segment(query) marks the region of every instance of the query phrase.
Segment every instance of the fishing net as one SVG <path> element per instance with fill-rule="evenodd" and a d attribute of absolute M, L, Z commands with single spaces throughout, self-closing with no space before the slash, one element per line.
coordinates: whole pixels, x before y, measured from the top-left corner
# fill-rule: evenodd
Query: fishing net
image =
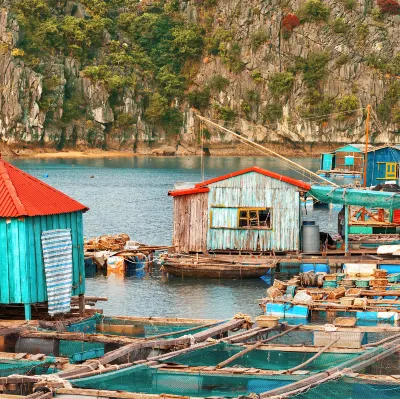
<path fill-rule="evenodd" d="M 400 385 L 366 380 L 358 378 L 350 378 L 346 377 L 324 383 L 303 393 L 298 394 L 290 397 L 301 399 L 313 399 L 317 398 L 336 399 L 392 399 L 400 397 Z"/>
<path fill-rule="evenodd" d="M 100 375 L 70 381 L 75 386 L 83 388 L 118 390 L 124 390 L 130 392 L 136 392 L 152 394 L 169 394 L 206 397 L 215 396 L 235 397 L 252 393 L 260 393 L 286 385 L 297 380 L 299 377 L 291 376 L 269 376 L 220 374 L 206 373 L 201 372 L 193 373 L 186 373 L 170 371 L 166 371 L 141 365 Z"/>
<path fill-rule="evenodd" d="M 71 324 L 65 329 L 69 332 L 80 332 L 89 334 L 94 333 L 96 333 L 96 325 L 99 319 L 98 315 L 95 315 L 90 318 L 82 321 Z"/>
<path fill-rule="evenodd" d="M 7 359 L 0 359 L 0 377 L 5 377 L 9 376 L 13 374 L 19 374 L 24 375 L 29 373 L 31 375 L 36 375 L 55 372 L 55 371 L 52 365 L 55 361 L 55 358 L 48 357 L 46 360 L 38 361 L 21 360 Z"/>
<path fill-rule="evenodd" d="M 193 334 L 200 332 L 211 327 L 205 327 L 200 324 L 177 324 L 165 323 L 165 324 L 148 321 L 139 322 L 139 321 L 115 318 L 98 315 L 97 322 L 97 331 L 105 334 L 122 335 L 140 338 L 166 334 L 172 334 L 165 337 L 166 338 L 176 338 L 188 333 Z M 185 332 L 189 329 L 194 329 L 189 332 Z"/>
<path fill-rule="evenodd" d="M 96 349 L 102 349 L 104 354 L 105 343 L 94 342 L 74 341 L 60 340 L 59 347 L 59 356 L 66 357 L 73 357 L 74 355 L 79 353 L 92 351 Z"/>
<path fill-rule="evenodd" d="M 317 352 L 306 352 L 300 349 L 298 351 L 268 350 L 255 349 L 230 363 L 228 367 L 235 367 L 254 368 L 268 370 L 286 370 L 297 366 L 309 360 Z M 209 347 L 200 349 L 168 359 L 168 363 L 175 363 L 192 366 L 215 366 L 243 350 L 241 346 L 220 343 Z M 317 371 L 323 370 L 327 367 L 331 367 L 356 357 L 358 353 L 327 353 L 322 355 L 302 368 L 302 370 Z"/>

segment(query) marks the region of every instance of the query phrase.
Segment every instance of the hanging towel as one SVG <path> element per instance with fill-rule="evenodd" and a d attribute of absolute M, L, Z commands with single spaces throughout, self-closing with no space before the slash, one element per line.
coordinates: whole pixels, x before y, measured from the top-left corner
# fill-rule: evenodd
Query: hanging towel
<path fill-rule="evenodd" d="M 52 316 L 59 313 L 65 313 L 70 311 L 70 306 L 72 291 L 72 246 L 71 233 L 70 229 L 59 229 L 57 230 L 50 230 L 42 232 L 42 243 L 48 300 L 48 313 Z"/>

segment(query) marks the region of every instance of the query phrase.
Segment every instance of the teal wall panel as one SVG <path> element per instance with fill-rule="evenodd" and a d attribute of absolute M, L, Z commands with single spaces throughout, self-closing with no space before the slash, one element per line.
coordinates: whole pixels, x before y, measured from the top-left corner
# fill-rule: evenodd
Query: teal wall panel
<path fill-rule="evenodd" d="M 0 256 L 0 303 L 6 304 L 11 303 L 30 303 L 45 302 L 47 298 L 47 291 L 42 252 L 41 236 L 43 231 L 54 229 L 70 229 L 73 246 L 73 295 L 85 293 L 85 283 L 82 215 L 80 211 L 68 214 L 20 218 L 0 219 L 0 253 L 6 256 Z"/>
<path fill-rule="evenodd" d="M 9 303 L 10 298 L 9 291 L 9 272 L 8 257 L 7 255 L 8 251 L 7 228 L 6 223 L 6 219 L 0 219 L 0 255 L 1 253 L 0 260 L 0 303 Z"/>

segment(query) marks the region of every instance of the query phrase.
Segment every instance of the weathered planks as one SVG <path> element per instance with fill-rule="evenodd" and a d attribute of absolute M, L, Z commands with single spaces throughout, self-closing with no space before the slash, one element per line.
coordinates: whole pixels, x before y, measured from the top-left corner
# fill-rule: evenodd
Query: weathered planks
<path fill-rule="evenodd" d="M 206 252 L 206 245 L 208 218 L 207 211 L 208 198 L 207 193 L 199 193 L 201 194 L 187 195 L 174 197 L 174 215 L 173 238 L 173 244 L 177 251 L 186 253 L 191 252 Z"/>

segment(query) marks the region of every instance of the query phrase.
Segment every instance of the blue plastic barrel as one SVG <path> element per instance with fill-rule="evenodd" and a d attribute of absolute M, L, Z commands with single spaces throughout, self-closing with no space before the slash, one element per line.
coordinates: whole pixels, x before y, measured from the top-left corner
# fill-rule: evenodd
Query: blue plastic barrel
<path fill-rule="evenodd" d="M 330 271 L 329 265 L 327 264 L 321 264 L 317 263 L 319 264 L 315 264 L 315 271 L 318 272 L 322 272 L 329 273 Z"/>
<path fill-rule="evenodd" d="M 315 271 L 315 264 L 311 263 L 302 263 L 300 267 L 300 271 L 303 273 L 309 272 L 311 271 Z"/>
<path fill-rule="evenodd" d="M 308 221 L 304 221 L 301 223 L 305 226 L 311 225 L 315 225 L 315 221 L 311 221 L 312 220 Z"/>
<path fill-rule="evenodd" d="M 388 274 L 400 273 L 400 265 L 386 264 L 382 264 L 378 267 L 381 269 L 387 270 Z"/>

